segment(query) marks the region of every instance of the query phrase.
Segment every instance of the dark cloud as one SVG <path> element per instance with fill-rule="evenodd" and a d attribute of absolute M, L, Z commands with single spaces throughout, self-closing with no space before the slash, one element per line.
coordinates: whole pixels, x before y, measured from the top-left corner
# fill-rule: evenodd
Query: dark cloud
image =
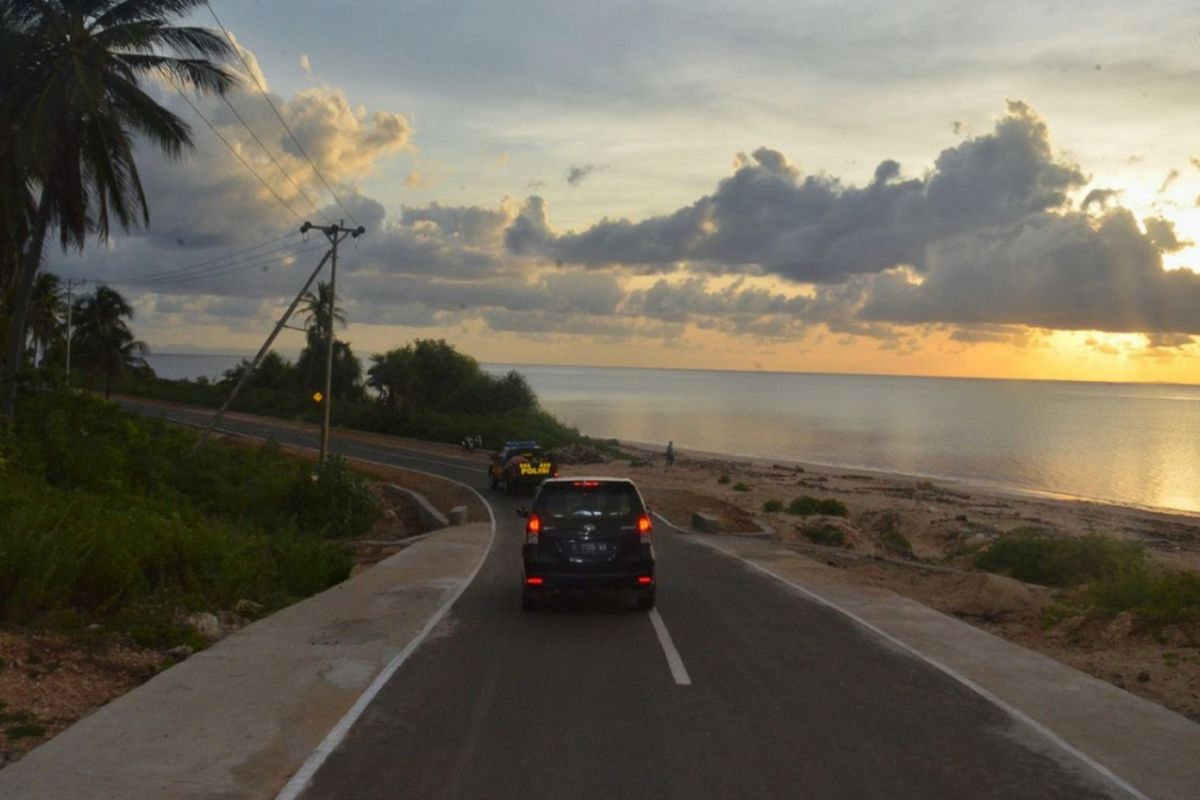
<path fill-rule="evenodd" d="M 1096 188 L 1089 191 L 1080 205 L 1080 209 L 1085 212 L 1089 211 L 1090 207 L 1094 205 L 1100 210 L 1104 210 L 1108 205 L 1110 201 L 1114 200 L 1120 196 L 1121 190 Z"/>
<path fill-rule="evenodd" d="M 985 325 L 965 327 L 956 327 L 949 335 L 950 340 L 967 344 L 996 343 L 1015 343 L 1025 337 L 1025 329 L 1019 326 Z"/>
<path fill-rule="evenodd" d="M 1194 343 L 1196 337 L 1186 334 L 1147 333 L 1146 338 L 1148 347 L 1158 349 L 1176 349 L 1189 346 Z"/>
<path fill-rule="evenodd" d="M 595 171 L 597 167 L 591 164 L 579 166 L 571 166 L 568 171 L 566 181 L 570 186 L 577 186 L 581 184 L 586 177 Z"/>
<path fill-rule="evenodd" d="M 1180 240 L 1176 235 L 1174 222 L 1161 217 L 1149 217 L 1143 220 L 1147 238 L 1160 251 L 1166 253 L 1173 253 L 1191 246 L 1195 243 L 1189 240 Z"/>
<path fill-rule="evenodd" d="M 1163 270 L 1161 253 L 1149 236 L 1140 231 L 1131 212 L 1118 208 L 1096 221 L 1082 214 L 1042 214 L 1006 228 L 978 232 L 942 241 L 931 249 L 929 266 L 923 277 L 897 269 L 877 276 L 864 288 L 860 319 L 905 324 L 930 322 L 1016 324 L 1055 329 L 1200 333 L 1200 275 L 1187 270 Z"/>
<path fill-rule="evenodd" d="M 833 176 L 801 174 L 780 152 L 763 147 L 739 159 L 736 173 L 720 182 L 715 192 L 674 213 L 641 221 L 606 220 L 580 233 L 549 236 L 543 225 L 540 240 L 522 236 L 517 240 L 525 249 L 537 244 L 541 252 L 561 261 L 590 265 L 622 264 L 650 271 L 670 269 L 685 261 L 709 269 L 758 270 L 801 282 L 836 283 L 853 274 L 876 273 L 904 263 L 922 271 L 930 243 L 981 228 L 1013 224 L 1025 216 L 1063 208 L 1069 193 L 1086 182 L 1078 167 L 1054 158 L 1045 123 L 1023 103 L 1011 103 L 1008 114 L 986 135 L 972 138 L 942 152 L 930 173 L 923 178 L 901 179 L 900 165 L 889 159 L 880 164 L 871 183 L 862 187 L 845 186 Z"/>

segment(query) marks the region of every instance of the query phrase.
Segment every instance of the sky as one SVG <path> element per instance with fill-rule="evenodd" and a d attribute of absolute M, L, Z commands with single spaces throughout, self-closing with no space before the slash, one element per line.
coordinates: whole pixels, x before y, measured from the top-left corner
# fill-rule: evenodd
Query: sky
<path fill-rule="evenodd" d="M 49 260 L 48 268 L 63 276 L 110 283 L 134 301 L 136 333 L 156 352 L 252 353 L 324 253 L 320 234 L 299 234 L 302 220 L 363 225 L 367 233 L 340 248 L 337 284 L 350 323 L 343 336 L 363 358 L 418 338 L 443 338 L 484 362 L 496 362 L 1200 383 L 1200 23 L 1185 2 L 776 2 L 456 2 L 213 0 L 213 8 L 239 45 L 242 86 L 226 98 L 181 96 L 167 83 L 151 87 L 154 94 L 194 128 L 195 152 L 175 163 L 142 146 L 138 159 L 151 207 L 151 225 Z M 294 356 L 303 335 L 285 330 L 278 349 Z M 297 139 L 291 139 L 255 84 L 262 85 Z M 203 7 L 188 22 L 217 27 Z"/>

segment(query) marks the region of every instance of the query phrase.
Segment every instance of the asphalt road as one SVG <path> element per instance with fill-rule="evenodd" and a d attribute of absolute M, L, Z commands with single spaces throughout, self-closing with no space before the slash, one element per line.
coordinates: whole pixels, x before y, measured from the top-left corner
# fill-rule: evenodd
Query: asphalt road
<path fill-rule="evenodd" d="M 786 586 L 660 525 L 655 532 L 659 579 L 657 619 L 679 657 L 673 670 L 653 616 L 610 598 L 558 603 L 532 613 L 520 610 L 520 523 L 514 512 L 522 500 L 489 493 L 480 463 L 334 438 L 334 452 L 439 474 L 477 487 L 492 506 L 498 522 L 495 541 L 477 576 L 433 633 L 393 676 L 316 773 L 303 798 L 714 798 L 745 797 L 832 798 L 1071 798 L 1122 797 L 1080 763 L 961 684 Z M 314 447 L 315 435 L 264 421 L 252 424 L 230 420 L 222 428 Z M 171 410 L 170 417 L 199 423 L 206 414 Z M 163 407 L 144 405 L 146 413 L 163 415 Z"/>

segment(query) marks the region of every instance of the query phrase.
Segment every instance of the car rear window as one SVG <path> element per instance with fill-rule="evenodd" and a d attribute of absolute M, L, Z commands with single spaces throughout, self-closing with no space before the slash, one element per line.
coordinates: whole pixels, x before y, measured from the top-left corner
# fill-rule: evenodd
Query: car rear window
<path fill-rule="evenodd" d="M 644 510 L 634 485 L 626 481 L 575 481 L 544 484 L 534 510 L 540 515 L 556 519 L 571 519 L 598 518 L 615 519 L 635 516 Z"/>

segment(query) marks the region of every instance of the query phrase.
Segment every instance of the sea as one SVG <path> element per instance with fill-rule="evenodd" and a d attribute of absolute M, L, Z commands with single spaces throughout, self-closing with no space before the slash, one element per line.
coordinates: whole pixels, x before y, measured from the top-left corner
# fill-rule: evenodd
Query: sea
<path fill-rule="evenodd" d="M 1002 491 L 1090 500 L 1200 514 L 1200 386 L 766 372 L 485 364 L 493 374 L 516 370 L 525 376 L 546 409 L 588 435 L 664 447 L 671 440 L 677 449 L 945 479 Z M 148 360 L 161 377 L 217 377 L 244 356 L 153 355 Z"/>

